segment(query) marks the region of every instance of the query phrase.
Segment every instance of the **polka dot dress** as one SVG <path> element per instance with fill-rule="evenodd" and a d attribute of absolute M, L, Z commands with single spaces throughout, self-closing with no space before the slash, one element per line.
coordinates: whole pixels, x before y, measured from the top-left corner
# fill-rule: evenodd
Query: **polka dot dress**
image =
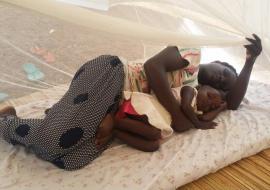
<path fill-rule="evenodd" d="M 39 157 L 51 162 L 60 168 L 68 170 L 73 170 L 78 169 L 86 165 L 96 158 L 106 149 L 108 145 L 98 148 L 95 145 L 95 136 L 100 123 L 107 113 L 116 111 L 121 98 L 124 79 L 124 74 L 123 65 L 117 56 L 103 55 L 86 63 L 78 70 L 74 77 L 68 90 L 59 102 L 52 107 L 44 119 L 22 119 L 15 117 L 9 116 L 4 119 L 0 120 L 0 127 L 3 138 L 8 142 L 14 144 L 20 144 L 30 149 Z"/>

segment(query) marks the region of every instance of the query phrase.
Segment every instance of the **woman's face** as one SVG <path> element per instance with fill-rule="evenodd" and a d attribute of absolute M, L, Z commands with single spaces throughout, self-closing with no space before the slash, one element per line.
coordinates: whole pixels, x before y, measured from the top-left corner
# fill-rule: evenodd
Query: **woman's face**
<path fill-rule="evenodd" d="M 212 62 L 212 63 L 201 65 L 199 70 L 198 79 L 199 83 L 205 85 L 209 85 L 217 89 L 220 89 L 226 91 L 230 89 L 234 84 L 237 78 L 236 74 L 229 68 L 216 62 Z"/>

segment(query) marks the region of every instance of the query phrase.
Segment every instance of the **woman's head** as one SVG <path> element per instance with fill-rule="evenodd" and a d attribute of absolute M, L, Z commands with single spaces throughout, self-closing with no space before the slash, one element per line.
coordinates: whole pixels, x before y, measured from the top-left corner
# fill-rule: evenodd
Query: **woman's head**
<path fill-rule="evenodd" d="M 213 110 L 219 107 L 224 101 L 222 95 L 219 91 L 215 89 L 210 86 L 204 85 L 205 86 L 201 86 L 198 88 L 197 103 L 197 109 L 201 111 L 206 112 Z"/>
<path fill-rule="evenodd" d="M 237 73 L 234 67 L 227 63 L 225 62 L 216 61 L 209 63 L 200 65 L 198 76 L 198 82 L 202 85 L 209 85 L 213 87 L 213 88 L 220 89 L 226 91 L 230 89 L 234 84 L 236 81 L 237 77 Z"/>

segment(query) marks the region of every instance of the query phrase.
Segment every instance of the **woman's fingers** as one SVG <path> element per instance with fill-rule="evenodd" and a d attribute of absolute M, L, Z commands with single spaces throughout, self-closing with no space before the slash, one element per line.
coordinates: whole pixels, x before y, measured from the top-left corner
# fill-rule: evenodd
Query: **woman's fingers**
<path fill-rule="evenodd" d="M 246 38 L 246 40 L 247 40 L 253 44 L 257 46 L 257 41 L 253 39 L 249 38 Z"/>
<path fill-rule="evenodd" d="M 248 45 L 245 45 L 246 49 L 248 47 L 254 46 L 252 47 L 256 48 L 256 51 L 254 52 L 260 53 L 262 49 L 261 40 L 256 34 L 253 34 L 253 37 L 256 39 L 249 38 L 245 38 L 250 42 L 252 43 Z"/>
<path fill-rule="evenodd" d="M 256 34 L 252 34 L 253 36 L 256 40 L 256 41 L 261 42 L 261 40 Z"/>
<path fill-rule="evenodd" d="M 247 50 L 247 54 L 251 55 L 249 56 L 257 57 L 261 52 L 262 48 L 260 47 L 255 46 L 257 45 L 251 44 L 249 45 L 244 45 L 244 46 Z"/>
<path fill-rule="evenodd" d="M 245 45 L 246 49 L 250 51 L 251 52 L 258 53 L 259 52 L 258 48 L 253 45 Z"/>

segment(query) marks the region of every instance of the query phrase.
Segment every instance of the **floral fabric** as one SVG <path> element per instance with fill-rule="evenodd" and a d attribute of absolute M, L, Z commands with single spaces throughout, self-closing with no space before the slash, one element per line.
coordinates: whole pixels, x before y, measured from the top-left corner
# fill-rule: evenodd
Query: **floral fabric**
<path fill-rule="evenodd" d="M 167 75 L 169 83 L 171 88 L 174 88 L 179 87 L 183 85 L 189 85 L 193 87 L 197 86 L 197 77 L 198 73 L 201 54 L 200 49 L 192 48 L 179 48 L 179 52 L 183 58 L 187 59 L 190 63 L 189 66 L 183 69 L 172 72 L 169 72 Z M 133 91 L 146 93 L 150 93 L 151 91 L 146 76 L 143 65 L 144 65 L 144 61 L 142 60 L 133 61 L 129 62 L 126 61 L 121 58 L 121 59 L 124 63 L 126 77 L 124 90 L 127 91 Z"/>

